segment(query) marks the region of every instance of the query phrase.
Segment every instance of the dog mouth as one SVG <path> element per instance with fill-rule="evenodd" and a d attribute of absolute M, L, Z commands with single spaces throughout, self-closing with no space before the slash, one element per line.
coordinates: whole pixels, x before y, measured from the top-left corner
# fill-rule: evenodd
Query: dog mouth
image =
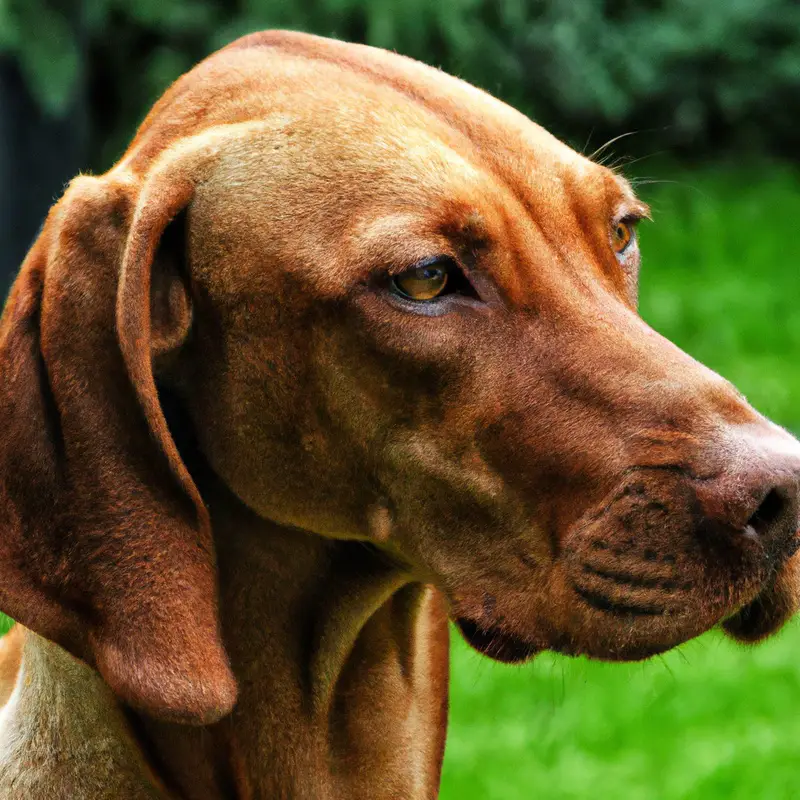
<path fill-rule="evenodd" d="M 451 617 L 469 646 L 484 656 L 505 664 L 521 664 L 543 651 L 615 662 L 647 660 L 717 627 L 736 642 L 755 643 L 773 635 L 800 608 L 800 532 L 779 553 L 743 555 L 733 574 L 703 570 L 703 563 L 693 564 L 681 554 L 645 548 L 639 559 L 630 550 L 601 561 L 597 556 L 608 556 L 607 548 L 591 548 L 569 564 L 568 568 L 554 573 L 547 593 L 548 601 L 536 611 L 527 603 L 523 633 L 511 632 L 505 621 L 510 617 L 520 619 L 520 608 L 512 603 L 501 613 L 496 613 L 494 595 L 485 596 L 479 622 L 470 615 L 455 614 Z"/>
<path fill-rule="evenodd" d="M 507 664 L 520 664 L 530 659 L 543 648 L 520 637 L 510 633 L 497 626 L 482 626 L 470 619 L 462 617 L 455 620 L 456 624 L 467 643 L 478 652 L 496 661 Z"/>
<path fill-rule="evenodd" d="M 483 626 L 467 618 L 459 618 L 454 621 L 468 645 L 482 655 L 504 664 L 521 664 L 530 660 L 541 651 L 545 650 L 565 656 L 574 657 L 587 656 L 601 660 L 623 662 L 645 660 L 671 649 L 677 643 L 628 645 L 622 652 L 616 652 L 612 649 L 594 653 L 589 649 L 580 646 L 569 634 L 555 635 L 546 644 L 536 644 L 519 636 L 510 633 L 495 625 Z"/>
<path fill-rule="evenodd" d="M 482 655 L 503 664 L 522 664 L 545 650 L 572 657 L 583 656 L 608 662 L 626 662 L 646 660 L 667 651 L 719 625 L 726 636 L 743 643 L 755 643 L 774 634 L 796 611 L 799 599 L 778 581 L 763 588 L 753 599 L 722 619 L 694 620 L 688 609 L 664 608 L 654 604 L 612 602 L 601 595 L 579 596 L 588 608 L 608 622 L 584 642 L 584 637 L 565 631 L 559 633 L 550 629 L 546 642 L 536 642 L 513 633 L 496 624 L 479 623 L 467 617 L 458 617 L 454 621 L 467 644 Z M 625 636 L 621 638 L 620 623 L 625 627 Z"/>

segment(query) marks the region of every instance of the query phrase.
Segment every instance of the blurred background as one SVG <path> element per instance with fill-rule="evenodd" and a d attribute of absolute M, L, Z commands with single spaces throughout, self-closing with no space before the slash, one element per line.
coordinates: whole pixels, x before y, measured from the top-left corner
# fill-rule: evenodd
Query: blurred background
<path fill-rule="evenodd" d="M 656 215 L 643 229 L 642 314 L 654 327 L 737 384 L 758 408 L 800 435 L 800 2 L 790 0 L 324 0 L 0 0 L 0 292 L 5 292 L 50 205 L 77 171 L 106 171 L 119 156 L 149 107 L 172 80 L 208 53 L 242 34 L 265 27 L 288 27 L 389 48 L 441 67 L 503 98 L 588 155 L 616 136 L 601 156 L 633 178 Z M 612 666 L 545 655 L 524 668 L 496 667 L 454 642 L 452 711 L 442 790 L 444 800 L 498 799 L 636 798 L 797 798 L 800 789 L 800 626 L 792 623 L 780 636 L 758 649 L 736 648 L 714 632 L 650 663 Z"/>

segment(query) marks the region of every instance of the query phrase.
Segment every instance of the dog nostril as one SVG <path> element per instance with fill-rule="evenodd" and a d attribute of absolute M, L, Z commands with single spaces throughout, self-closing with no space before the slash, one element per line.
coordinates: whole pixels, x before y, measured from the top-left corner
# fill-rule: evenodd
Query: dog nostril
<path fill-rule="evenodd" d="M 751 528 L 757 535 L 761 536 L 769 532 L 776 522 L 780 520 L 784 513 L 786 507 L 786 503 L 785 499 L 778 490 L 772 489 L 766 496 L 758 508 L 748 521 L 746 528 Z"/>

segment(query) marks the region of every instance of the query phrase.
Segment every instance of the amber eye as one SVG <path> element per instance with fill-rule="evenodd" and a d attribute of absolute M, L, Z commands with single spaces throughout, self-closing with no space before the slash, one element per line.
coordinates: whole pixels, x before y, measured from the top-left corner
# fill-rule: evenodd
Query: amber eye
<path fill-rule="evenodd" d="M 448 272 L 445 266 L 439 263 L 416 267 L 394 277 L 392 281 L 393 286 L 399 294 L 416 301 L 426 301 L 434 299 L 443 293 L 448 281 Z"/>
<path fill-rule="evenodd" d="M 634 229 L 632 223 L 624 221 L 619 221 L 614 226 L 612 232 L 612 246 L 616 254 L 620 255 L 628 248 L 634 237 Z"/>

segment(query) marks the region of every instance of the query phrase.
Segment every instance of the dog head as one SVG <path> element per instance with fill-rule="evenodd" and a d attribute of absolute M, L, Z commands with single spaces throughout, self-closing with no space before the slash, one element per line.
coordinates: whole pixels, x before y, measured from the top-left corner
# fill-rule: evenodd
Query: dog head
<path fill-rule="evenodd" d="M 217 631 L 212 543 L 206 510 L 165 425 L 153 375 L 171 384 L 190 416 L 205 460 L 240 500 L 261 516 L 324 536 L 369 541 L 442 590 L 465 637 L 483 653 L 513 662 L 547 648 L 611 659 L 636 659 L 667 649 L 721 622 L 732 635 L 752 641 L 776 629 L 796 608 L 800 444 L 754 411 L 734 388 L 647 327 L 635 312 L 639 256 L 634 226 L 648 211 L 620 177 L 584 158 L 505 105 L 448 76 L 396 55 L 298 34 L 267 33 L 244 38 L 194 69 L 159 101 L 120 163 L 103 177 L 77 179 L 51 214 L 19 277 L 4 317 L 0 352 L 6 437 L 2 474 L 0 607 L 97 664 L 113 688 L 128 702 L 172 718 L 212 720 L 230 708 L 236 693 Z"/>

